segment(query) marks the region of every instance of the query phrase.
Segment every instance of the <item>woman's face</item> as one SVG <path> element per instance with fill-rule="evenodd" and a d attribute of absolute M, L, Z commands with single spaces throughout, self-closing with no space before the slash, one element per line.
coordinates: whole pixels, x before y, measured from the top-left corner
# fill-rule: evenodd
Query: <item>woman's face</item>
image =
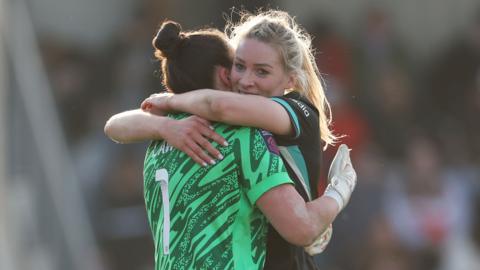
<path fill-rule="evenodd" d="M 265 96 L 280 96 L 284 94 L 285 89 L 293 88 L 293 77 L 286 72 L 282 64 L 279 52 L 268 44 L 255 39 L 245 38 L 238 45 L 235 56 L 231 73 L 232 88 L 236 92 L 247 94 L 253 94 Z"/>

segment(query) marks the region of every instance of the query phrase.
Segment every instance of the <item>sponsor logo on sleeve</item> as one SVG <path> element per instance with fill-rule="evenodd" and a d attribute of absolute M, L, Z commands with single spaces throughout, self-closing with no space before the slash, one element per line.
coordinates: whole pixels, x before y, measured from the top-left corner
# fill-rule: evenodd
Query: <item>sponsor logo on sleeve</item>
<path fill-rule="evenodd" d="M 267 146 L 267 149 L 272 153 L 278 155 L 280 154 L 276 141 L 275 141 L 273 136 L 272 133 L 269 132 L 264 130 L 260 130 L 260 132 Z"/>
<path fill-rule="evenodd" d="M 307 117 L 311 114 L 310 113 L 307 108 L 307 106 L 303 103 L 297 100 L 293 99 L 291 100 L 296 103 L 303 112 L 306 117 Z"/>

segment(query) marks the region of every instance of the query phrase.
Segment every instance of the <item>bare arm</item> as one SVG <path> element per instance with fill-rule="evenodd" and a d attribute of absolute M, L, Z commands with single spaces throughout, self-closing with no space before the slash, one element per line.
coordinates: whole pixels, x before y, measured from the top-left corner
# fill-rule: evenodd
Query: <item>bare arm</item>
<path fill-rule="evenodd" d="M 338 149 L 330 168 L 328 177 L 329 181 L 326 191 L 323 196 L 312 201 L 306 203 L 292 185 L 281 185 L 270 190 L 265 193 L 257 200 L 256 204 L 270 221 L 277 231 L 288 241 L 296 245 L 307 246 L 313 243 L 319 235 L 324 232 L 333 221 L 338 213 L 346 206 L 356 185 L 357 177 L 356 173 L 351 163 L 349 151 L 347 145 L 341 144 Z M 312 247 L 312 251 L 315 252 L 316 247 Z"/>
<path fill-rule="evenodd" d="M 171 120 L 169 118 L 158 116 L 138 109 L 136 110 L 132 110 L 119 113 L 111 117 L 105 124 L 104 131 L 107 136 L 114 141 L 120 143 L 131 143 L 149 140 L 154 140 L 163 139 L 163 132 Z"/>
<path fill-rule="evenodd" d="M 250 126 L 264 129 L 278 135 L 288 135 L 293 133 L 294 129 L 291 124 L 288 114 L 282 106 L 268 98 L 254 95 L 246 95 L 223 91 L 205 89 L 169 96 L 153 96 L 145 100 L 142 104 L 142 110 L 152 106 L 167 111 L 181 111 L 190 113 L 214 121 L 222 122 L 234 125 Z"/>
<path fill-rule="evenodd" d="M 272 189 L 259 198 L 256 203 L 261 210 L 284 239 L 291 243 L 300 246 L 306 246 L 311 244 L 320 234 L 324 232 L 333 221 L 337 215 L 340 209 L 335 200 L 329 197 L 323 196 L 311 202 L 305 202 L 292 185 L 282 185 Z"/>
<path fill-rule="evenodd" d="M 226 144 L 226 140 L 210 129 L 210 123 L 207 121 L 196 116 L 191 116 L 178 121 L 170 118 L 156 115 L 138 109 L 120 113 L 113 116 L 107 121 L 104 130 L 106 135 L 115 142 L 126 143 L 138 142 L 148 140 L 158 140 L 163 139 L 176 148 L 184 152 L 196 162 L 204 166 L 215 163 L 214 159 L 222 159 L 220 153 L 207 139 L 211 139 L 222 145 Z M 201 149 L 205 149 L 208 153 L 205 152 Z"/>

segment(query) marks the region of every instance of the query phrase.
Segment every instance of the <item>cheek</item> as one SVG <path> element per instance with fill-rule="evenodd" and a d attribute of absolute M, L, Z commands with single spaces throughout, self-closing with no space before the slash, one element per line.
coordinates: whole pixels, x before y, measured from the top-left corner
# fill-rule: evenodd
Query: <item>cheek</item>
<path fill-rule="evenodd" d="M 234 70 L 236 69 L 232 69 L 230 76 L 230 79 L 233 87 L 234 87 L 239 83 L 237 82 L 241 79 L 241 75 L 236 71 Z"/>
<path fill-rule="evenodd" d="M 270 81 L 271 80 L 265 79 L 259 79 L 261 80 L 257 80 L 256 85 L 258 89 L 259 92 L 264 96 L 272 96 L 272 92 L 273 92 L 275 88 L 275 84 Z"/>
<path fill-rule="evenodd" d="M 268 78 L 270 79 L 265 79 L 258 83 L 258 86 L 263 94 L 261 95 L 270 96 L 278 96 L 283 95 L 283 90 L 287 87 L 285 87 L 284 83 L 283 83 L 275 78 Z"/>
<path fill-rule="evenodd" d="M 265 91 L 271 91 L 275 90 L 278 86 L 278 83 L 277 83 L 273 80 L 270 78 L 266 79 L 264 79 L 258 80 L 259 87 L 260 87 Z"/>

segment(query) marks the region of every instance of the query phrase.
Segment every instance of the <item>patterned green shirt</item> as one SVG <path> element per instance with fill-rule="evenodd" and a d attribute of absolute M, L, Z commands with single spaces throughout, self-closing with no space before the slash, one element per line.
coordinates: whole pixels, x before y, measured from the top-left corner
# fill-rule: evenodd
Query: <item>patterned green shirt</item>
<path fill-rule="evenodd" d="M 256 200 L 273 187 L 291 182 L 272 137 L 268 132 L 246 127 L 235 127 L 217 123 L 214 129 L 230 143 L 227 147 L 217 146 L 224 158 L 215 165 L 204 167 L 197 164 L 184 153 L 175 149 L 164 141 L 154 141 L 147 150 L 144 167 L 144 194 L 148 218 L 154 239 L 155 251 L 155 269 L 263 269 L 266 252 L 266 237 L 268 221 L 255 204 Z M 162 197 L 161 179 L 165 179 Z M 181 119 L 185 114 L 175 116 Z M 165 213 L 164 206 L 169 206 Z"/>

